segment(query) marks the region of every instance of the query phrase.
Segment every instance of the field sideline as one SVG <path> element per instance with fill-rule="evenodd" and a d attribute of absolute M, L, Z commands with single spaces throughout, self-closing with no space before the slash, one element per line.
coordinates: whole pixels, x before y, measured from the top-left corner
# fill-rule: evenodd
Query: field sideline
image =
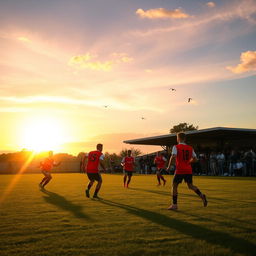
<path fill-rule="evenodd" d="M 122 175 L 103 175 L 103 186 L 100 192 L 101 200 L 94 200 L 84 197 L 84 190 L 87 179 L 85 174 L 53 174 L 53 180 L 48 185 L 45 192 L 39 190 L 38 184 L 43 175 L 33 174 L 22 175 L 12 191 L 0 206 L 0 256 L 7 256 L 13 255 L 24 256 L 33 255 L 52 256 L 59 255 L 63 256 L 90 255 L 139 255 L 157 256 L 176 255 L 202 256 L 217 255 L 256 255 L 256 178 L 194 177 L 194 183 L 208 196 L 209 206 L 204 208 L 200 199 L 182 183 L 179 193 L 179 211 L 175 212 L 166 210 L 170 202 L 170 194 L 171 176 L 167 177 L 168 181 L 165 187 L 157 187 L 155 175 L 139 175 L 133 177 L 130 190 L 122 188 Z M 4 192 L 7 186 L 15 176 L 11 175 L 0 175 L 0 195 Z"/>

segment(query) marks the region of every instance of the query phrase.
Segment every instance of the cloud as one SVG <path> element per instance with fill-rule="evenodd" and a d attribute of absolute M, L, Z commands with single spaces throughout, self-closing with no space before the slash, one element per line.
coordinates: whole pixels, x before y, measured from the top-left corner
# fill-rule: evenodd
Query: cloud
<path fill-rule="evenodd" d="M 207 6 L 211 8 L 213 8 L 217 5 L 213 2 L 209 2 L 205 4 L 207 5 Z"/>
<path fill-rule="evenodd" d="M 241 61 L 241 63 L 234 67 L 229 66 L 227 67 L 226 68 L 234 73 L 238 73 L 237 74 L 246 72 L 251 71 L 256 71 L 256 51 L 248 51 L 241 53 L 240 59 Z"/>
<path fill-rule="evenodd" d="M 124 53 L 112 53 L 111 56 L 110 60 L 104 61 L 94 60 L 99 56 L 94 54 L 89 53 L 85 53 L 87 54 L 81 55 L 73 56 L 70 60 L 68 64 L 71 66 L 76 67 L 82 69 L 86 69 L 97 70 L 108 71 L 112 70 L 113 66 L 122 63 L 129 63 L 133 61 L 133 58 L 129 57 L 128 54 Z"/>
<path fill-rule="evenodd" d="M 168 10 L 164 8 L 158 8 L 154 9 L 150 9 L 146 11 L 145 11 L 142 9 L 137 9 L 136 14 L 138 15 L 142 18 L 155 19 L 164 19 L 168 18 L 175 19 L 187 18 L 190 17 L 189 15 L 185 13 L 180 9 Z"/>
<path fill-rule="evenodd" d="M 31 42 L 31 40 L 26 37 L 21 37 L 23 36 L 19 37 L 18 36 L 17 40 L 27 43 Z"/>
<path fill-rule="evenodd" d="M 216 23 L 218 25 L 221 21 L 223 24 L 229 21 L 241 20 L 245 20 L 251 24 L 256 24 L 255 13 L 256 15 L 256 8 L 255 1 L 249 0 L 241 1 L 232 5 L 225 6 L 220 9 L 216 12 L 209 14 L 208 12 L 197 16 L 196 18 L 192 20 L 190 19 L 186 22 L 176 24 L 172 24 L 171 26 L 158 27 L 148 28 L 150 29 L 136 30 L 132 31 L 133 35 L 142 37 L 153 36 L 157 34 L 164 34 L 172 32 L 177 32 L 182 31 L 188 29 L 192 30 L 192 32 L 197 32 L 199 28 L 206 26 L 211 26 Z"/>
<path fill-rule="evenodd" d="M 104 61 L 106 62 L 98 61 L 90 61 L 97 57 L 97 55 L 93 55 L 89 53 L 85 53 L 87 54 L 74 56 L 70 59 L 69 64 L 71 66 L 72 66 L 83 69 L 100 70 L 105 71 L 109 71 L 112 69 L 113 63 L 112 61 Z"/>
<path fill-rule="evenodd" d="M 115 63 L 121 63 L 121 62 L 125 63 L 129 63 L 133 61 L 134 60 L 131 56 L 130 58 L 127 53 L 116 53 L 116 52 L 112 54 Z"/>

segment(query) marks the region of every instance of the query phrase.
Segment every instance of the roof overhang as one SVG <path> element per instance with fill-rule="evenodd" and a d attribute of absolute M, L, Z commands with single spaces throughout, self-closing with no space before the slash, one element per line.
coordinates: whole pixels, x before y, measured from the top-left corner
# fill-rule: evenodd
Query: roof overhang
<path fill-rule="evenodd" d="M 219 127 L 211 128 L 185 132 L 186 134 L 186 138 L 189 143 L 202 143 L 212 141 L 228 140 L 237 141 L 247 139 L 253 141 L 251 142 L 256 142 L 256 129 L 234 128 Z M 145 145 L 149 145 L 170 146 L 176 144 L 176 134 L 168 134 L 166 135 L 156 136 L 152 137 L 148 137 L 130 140 L 125 140 L 124 143 L 131 144 Z"/>

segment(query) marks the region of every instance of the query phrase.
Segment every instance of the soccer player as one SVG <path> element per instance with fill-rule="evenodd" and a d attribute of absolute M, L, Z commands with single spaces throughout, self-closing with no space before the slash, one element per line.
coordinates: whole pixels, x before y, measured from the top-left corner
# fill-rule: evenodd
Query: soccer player
<path fill-rule="evenodd" d="M 52 168 L 55 166 L 59 166 L 61 162 L 57 163 L 54 162 L 53 155 L 53 151 L 49 151 L 48 153 L 48 157 L 44 159 L 44 161 L 40 163 L 40 166 L 41 170 L 45 177 L 42 180 L 39 185 L 42 189 L 43 188 L 49 183 L 52 178 L 51 173 Z"/>
<path fill-rule="evenodd" d="M 173 180 L 173 187 L 172 192 L 173 202 L 168 209 L 169 210 L 177 210 L 178 208 L 177 203 L 178 191 L 178 187 L 179 183 L 181 183 L 183 179 L 187 184 L 188 188 L 194 191 L 202 200 L 205 207 L 207 206 L 207 200 L 205 195 L 201 193 L 201 192 L 197 187 L 193 185 L 192 178 L 192 170 L 191 163 L 197 161 L 197 158 L 195 153 L 192 147 L 186 144 L 185 143 L 185 137 L 186 139 L 185 133 L 182 132 L 177 134 L 177 139 L 178 145 L 174 146 L 173 147 L 172 151 L 172 155 L 169 161 L 168 167 L 166 168 L 170 169 L 171 164 L 175 161 L 176 161 L 176 167 L 175 174 Z"/>
<path fill-rule="evenodd" d="M 161 179 L 163 182 L 163 187 L 166 183 L 166 181 L 163 176 L 163 174 L 162 176 L 165 166 L 165 165 L 167 161 L 168 160 L 164 157 L 164 153 L 157 152 L 157 154 L 154 160 L 155 165 L 156 163 L 157 170 L 156 175 L 157 173 L 158 186 L 162 185 L 161 184 Z"/>
<path fill-rule="evenodd" d="M 87 163 L 85 169 L 85 170 L 87 173 L 88 179 L 90 180 L 88 184 L 87 188 L 85 191 L 87 197 L 90 198 L 90 190 L 95 181 L 97 181 L 97 183 L 93 197 L 94 198 L 99 198 L 98 195 L 98 193 L 101 187 L 102 183 L 102 178 L 99 172 L 99 164 L 103 169 L 105 172 L 105 167 L 103 162 L 104 158 L 104 156 L 102 152 L 103 148 L 103 145 L 101 144 L 97 144 L 96 149 L 95 151 L 91 151 L 86 157 L 87 159 Z"/>
<path fill-rule="evenodd" d="M 134 156 L 133 158 L 131 155 L 132 151 L 128 149 L 127 156 L 123 158 L 121 164 L 123 167 L 124 173 L 124 177 L 123 181 L 124 183 L 124 187 L 128 188 L 129 184 L 130 183 L 134 168 L 135 162 Z M 127 177 L 128 177 L 128 181 L 127 181 Z M 126 184 L 126 180 L 127 182 Z"/>

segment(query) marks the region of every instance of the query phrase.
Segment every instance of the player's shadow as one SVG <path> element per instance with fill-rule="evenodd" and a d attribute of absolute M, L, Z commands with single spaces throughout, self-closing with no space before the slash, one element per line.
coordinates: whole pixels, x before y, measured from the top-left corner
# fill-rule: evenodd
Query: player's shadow
<path fill-rule="evenodd" d="M 240 200 L 231 199 L 221 198 L 209 196 L 207 194 L 207 200 L 213 202 L 213 201 L 220 202 L 237 202 L 242 203 L 240 202 L 251 204 L 255 204 L 255 202 L 246 201 Z M 171 189 L 170 192 L 154 190 L 145 189 L 137 188 L 130 188 L 130 190 L 144 191 L 145 192 L 152 193 L 160 195 L 162 195 L 166 196 L 171 197 Z M 195 198 L 196 198 L 194 193 L 192 190 L 191 193 L 180 193 L 178 194 L 186 197 Z"/>
<path fill-rule="evenodd" d="M 238 253 L 252 256 L 255 255 L 256 245 L 242 238 L 235 237 L 230 235 L 230 234 L 215 230 L 211 230 L 205 227 L 190 223 L 186 222 L 155 212 L 131 206 L 119 203 L 104 199 L 99 201 L 100 203 L 114 207 L 117 207 L 125 210 L 129 213 L 155 223 L 162 226 L 166 228 L 174 229 L 179 232 L 197 239 L 205 241 L 208 243 L 226 248 L 228 248 L 235 253 Z"/>
<path fill-rule="evenodd" d="M 145 192 L 157 194 L 166 196 L 171 197 L 171 192 L 161 191 L 145 189 L 137 188 L 129 188 L 132 190 L 144 191 Z M 237 200 L 232 200 L 213 197 L 207 197 L 211 204 L 214 201 L 218 202 L 218 205 L 221 200 L 221 202 L 225 201 L 229 201 L 242 202 Z M 184 193 L 180 193 L 180 196 L 192 198 L 190 199 L 193 200 L 197 201 L 198 199 L 196 195 L 192 192 L 191 193 L 191 194 Z M 192 216 L 200 218 L 202 220 L 209 221 L 213 221 L 213 220 L 208 218 L 194 215 L 190 214 Z M 244 227 L 238 226 L 236 227 L 241 228 L 247 230 L 245 231 L 251 232 L 251 229 L 248 229 Z M 224 224 L 224 222 L 222 222 L 214 221 L 220 224 Z M 247 223 L 245 224 L 250 224 L 248 221 L 244 221 Z M 244 202 L 247 203 L 254 203 L 252 202 Z M 222 218 L 225 218 L 226 220 L 226 216 Z M 224 225 L 228 226 L 227 224 Z M 253 225 L 255 224 L 251 223 Z M 228 225 L 231 226 L 231 225 L 232 224 Z M 235 220 L 238 221 L 240 220 Z M 183 214 L 185 214 L 184 212 Z M 230 217 L 229 218 L 230 220 Z"/>
<path fill-rule="evenodd" d="M 83 210 L 83 207 L 81 205 L 77 205 L 69 201 L 64 197 L 56 193 L 41 189 L 43 190 L 41 190 L 46 196 L 43 197 L 46 202 L 53 205 L 57 206 L 57 207 L 73 214 L 75 217 L 88 220 L 91 220 L 91 217 L 83 213 L 85 212 L 81 211 Z"/>
<path fill-rule="evenodd" d="M 160 195 L 162 195 L 170 197 L 171 195 L 171 189 L 170 192 L 162 191 L 145 189 L 137 188 L 128 188 L 131 190 L 143 191 L 144 192 L 152 193 Z"/>

